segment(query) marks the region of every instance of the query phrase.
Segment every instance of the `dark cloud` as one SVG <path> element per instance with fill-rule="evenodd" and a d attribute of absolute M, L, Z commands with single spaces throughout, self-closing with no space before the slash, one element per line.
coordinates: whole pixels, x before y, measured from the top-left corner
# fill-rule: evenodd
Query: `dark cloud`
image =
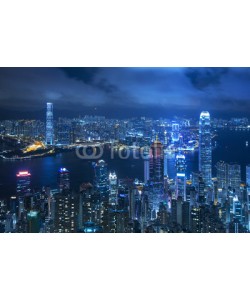
<path fill-rule="evenodd" d="M 222 76 L 228 72 L 229 68 L 188 68 L 186 71 L 186 75 L 190 80 L 191 81 L 193 86 L 198 89 L 203 89 L 209 86 L 213 85 L 217 86 L 220 84 L 220 80 Z"/>
<path fill-rule="evenodd" d="M 116 116 L 143 115 L 160 115 L 164 116 L 179 113 L 197 113 L 204 109 L 220 113 L 238 113 L 247 114 L 250 110 L 250 68 L 0 68 L 0 106 L 2 110 L 19 112 L 20 116 L 28 112 L 32 113 L 44 111 L 46 101 L 53 101 L 55 110 L 63 114 L 74 115 L 94 113 Z M 2 119 L 6 114 L 0 113 Z"/>
<path fill-rule="evenodd" d="M 63 70 L 68 77 L 73 79 L 80 80 L 87 84 L 91 84 L 93 82 L 96 75 L 99 72 L 100 68 L 90 68 L 92 67 L 86 68 L 68 67 L 62 67 L 61 69 Z"/>

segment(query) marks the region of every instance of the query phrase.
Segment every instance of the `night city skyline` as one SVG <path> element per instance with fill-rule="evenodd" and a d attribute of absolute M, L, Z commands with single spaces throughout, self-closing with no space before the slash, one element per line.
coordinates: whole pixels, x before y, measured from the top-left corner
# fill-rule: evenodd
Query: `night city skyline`
<path fill-rule="evenodd" d="M 0 232 L 35 233 L 216 233 L 245 233 L 250 231 L 250 163 L 249 159 L 250 121 L 248 115 L 250 88 L 250 69 L 230 68 L 26 68 L 0 69 L 0 105 L 3 109 L 0 114 Z"/>
<path fill-rule="evenodd" d="M 95 0 L 91 1 L 12 0 L 0 2 L 1 45 L 0 50 L 0 212 L 1 295 L 3 299 L 66 299 L 153 300 L 162 298 L 195 300 L 247 298 L 249 281 L 247 276 L 250 240 L 250 76 L 249 1 L 150 0 L 140 1 Z"/>

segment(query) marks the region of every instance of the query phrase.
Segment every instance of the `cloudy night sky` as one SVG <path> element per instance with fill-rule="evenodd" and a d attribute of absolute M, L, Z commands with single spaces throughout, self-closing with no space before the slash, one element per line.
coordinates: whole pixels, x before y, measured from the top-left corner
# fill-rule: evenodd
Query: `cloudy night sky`
<path fill-rule="evenodd" d="M 250 68 L 0 68 L 0 119 L 11 118 L 44 118 L 45 102 L 53 102 L 55 115 L 71 117 L 88 114 L 104 115 L 108 117 L 150 116 L 155 117 L 170 117 L 175 115 L 190 116 L 198 115 L 201 110 L 208 110 L 215 116 L 250 116 Z"/>

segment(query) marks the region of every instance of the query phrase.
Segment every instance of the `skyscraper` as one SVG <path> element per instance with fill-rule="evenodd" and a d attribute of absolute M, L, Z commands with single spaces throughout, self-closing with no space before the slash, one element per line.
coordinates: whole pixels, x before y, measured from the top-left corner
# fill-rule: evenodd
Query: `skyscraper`
<path fill-rule="evenodd" d="M 63 118 L 59 118 L 57 124 L 56 130 L 57 144 L 62 145 L 69 145 L 71 141 L 71 128 L 72 128 L 71 124 L 71 120 L 70 120 Z"/>
<path fill-rule="evenodd" d="M 70 184 L 69 171 L 65 168 L 60 168 L 58 172 L 58 183 L 60 192 L 62 192 L 64 190 L 69 190 L 70 188 Z"/>
<path fill-rule="evenodd" d="M 109 181 L 107 165 L 105 161 L 103 160 L 99 160 L 98 162 L 94 164 L 94 174 L 95 172 L 94 186 L 99 195 L 100 205 L 98 211 L 99 217 L 101 221 L 100 225 L 102 226 L 105 233 L 109 232 Z"/>
<path fill-rule="evenodd" d="M 117 177 L 115 172 L 109 174 L 109 204 L 114 205 L 118 204 L 117 203 Z"/>
<path fill-rule="evenodd" d="M 30 193 L 30 182 L 31 174 L 27 171 L 21 171 L 16 175 L 17 177 L 17 196 L 19 197 L 23 197 L 27 194 Z"/>
<path fill-rule="evenodd" d="M 150 155 L 150 175 L 149 173 L 150 181 L 153 182 L 155 184 L 163 184 L 164 176 L 164 158 L 163 147 L 162 143 L 158 140 L 158 137 L 156 137 L 156 139 L 152 145 L 151 144 Z"/>
<path fill-rule="evenodd" d="M 199 128 L 199 170 L 201 173 L 206 187 L 211 186 L 212 182 L 211 177 L 212 179 L 212 154 L 211 135 L 210 116 L 209 112 L 205 111 L 204 111 L 200 113 Z"/>
<path fill-rule="evenodd" d="M 182 201 L 186 201 L 186 166 L 185 157 L 184 155 L 179 153 L 179 154 L 176 155 L 176 198 L 181 197 Z"/>
<path fill-rule="evenodd" d="M 46 120 L 46 142 L 45 140 L 46 145 L 53 145 L 54 143 L 54 133 L 53 116 L 53 104 L 51 103 L 47 103 Z"/>
<path fill-rule="evenodd" d="M 109 188 L 108 179 L 108 174 L 107 165 L 104 160 L 100 160 L 94 165 L 95 179 L 95 186 L 97 190 L 102 194 L 100 195 L 107 195 L 108 193 Z"/>
<path fill-rule="evenodd" d="M 55 194 L 56 211 L 55 218 L 55 232 L 60 233 L 71 233 L 76 232 L 78 223 L 77 221 L 77 217 L 79 206 L 79 195 L 78 195 L 67 190 L 64 190 L 60 193 Z"/>
<path fill-rule="evenodd" d="M 218 188 L 223 189 L 228 187 L 228 171 L 227 173 L 228 168 L 227 164 L 223 161 L 220 161 L 216 163 L 217 176 Z"/>
<path fill-rule="evenodd" d="M 241 167 L 239 164 L 235 163 L 229 163 L 228 166 L 228 186 L 230 186 L 235 192 L 238 196 L 240 196 L 240 192 L 241 176 Z"/>
<path fill-rule="evenodd" d="M 149 179 L 149 147 L 146 148 L 145 146 L 144 157 L 144 183 L 147 183 Z"/>

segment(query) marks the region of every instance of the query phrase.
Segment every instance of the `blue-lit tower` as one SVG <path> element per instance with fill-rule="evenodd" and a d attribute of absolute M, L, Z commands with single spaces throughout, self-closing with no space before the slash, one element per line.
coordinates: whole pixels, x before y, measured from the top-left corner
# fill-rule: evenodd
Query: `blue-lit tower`
<path fill-rule="evenodd" d="M 250 232 L 250 164 L 246 166 L 246 177 L 247 193 L 247 198 L 248 214 L 248 229 Z"/>
<path fill-rule="evenodd" d="M 46 142 L 45 140 L 46 145 L 54 145 L 54 133 L 53 116 L 53 104 L 51 103 L 47 103 L 46 120 Z"/>
<path fill-rule="evenodd" d="M 144 158 L 144 183 L 148 183 L 149 178 L 150 174 L 150 162 L 149 164 L 150 158 L 150 151 L 149 147 L 145 147 L 144 150 L 144 154 L 143 152 Z"/>
<path fill-rule="evenodd" d="M 176 200 L 179 196 L 184 201 L 186 201 L 186 165 L 185 156 L 182 154 L 180 153 L 176 155 Z"/>
<path fill-rule="evenodd" d="M 100 160 L 94 165 L 95 179 L 95 188 L 99 191 L 101 195 L 107 195 L 108 191 L 109 191 L 108 172 L 107 165 L 104 160 Z"/>
<path fill-rule="evenodd" d="M 199 170 L 201 173 L 206 187 L 211 186 L 212 184 L 212 153 L 211 134 L 210 115 L 208 111 L 204 111 L 200 113 L 199 128 Z"/>

